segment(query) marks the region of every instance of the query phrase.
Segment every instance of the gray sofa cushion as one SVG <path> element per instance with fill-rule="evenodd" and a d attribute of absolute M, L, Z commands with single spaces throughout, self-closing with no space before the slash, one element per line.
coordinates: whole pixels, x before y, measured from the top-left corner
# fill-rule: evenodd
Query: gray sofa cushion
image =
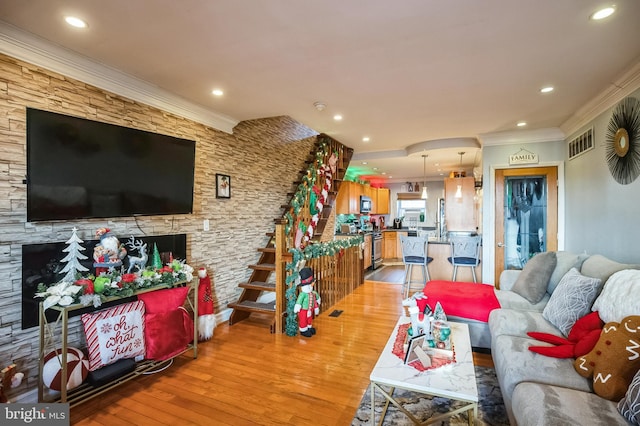
<path fill-rule="evenodd" d="M 576 321 L 590 312 L 593 302 L 600 287 L 601 279 L 584 276 L 573 267 L 562 279 L 553 293 L 543 312 L 543 317 L 549 321 L 561 331 L 564 336 L 568 335 Z"/>
<path fill-rule="evenodd" d="M 506 290 L 494 290 L 501 307 L 507 309 L 529 310 L 531 311 L 542 312 L 550 297 L 549 294 L 545 294 L 541 300 L 537 303 L 533 304 L 523 297 L 514 292 Z"/>
<path fill-rule="evenodd" d="M 601 255 L 596 254 L 591 256 L 583 262 L 582 267 L 580 271 L 583 275 L 601 279 L 603 286 L 610 276 L 616 272 L 626 269 L 640 269 L 640 265 L 628 264 L 623 264 L 609 259 Z"/>
<path fill-rule="evenodd" d="M 581 392 L 560 387 L 536 383 L 527 382 L 516 385 L 513 395 L 513 416 L 518 426 L 554 426 L 577 425 L 603 426 L 628 425 L 624 419 L 616 410 L 616 404 L 589 392 Z"/>
<path fill-rule="evenodd" d="M 515 387 L 519 384 L 525 382 L 533 382 L 544 383 L 579 390 L 585 392 L 590 392 L 591 380 L 580 376 L 573 367 L 574 360 L 570 358 L 563 359 L 544 356 L 533 352 L 528 349 L 530 345 L 546 346 L 550 345 L 527 338 L 504 335 L 496 336 L 492 335 L 492 355 L 494 362 L 497 376 L 509 418 L 513 419 L 513 411 L 512 400 Z"/>
<path fill-rule="evenodd" d="M 517 279 L 512 289 L 512 291 L 520 295 L 525 298 L 533 304 L 537 303 L 542 299 L 546 292 L 550 278 L 556 266 L 556 252 L 543 252 L 535 255 L 527 262 Z"/>
<path fill-rule="evenodd" d="M 589 256 L 585 254 L 576 254 L 565 251 L 558 251 L 556 254 L 556 266 L 550 278 L 547 289 L 548 294 L 552 294 L 562 278 L 567 272 L 573 268 L 575 268 L 580 271 L 583 263 Z"/>
<path fill-rule="evenodd" d="M 492 339 L 498 336 L 503 335 L 514 336 L 528 338 L 526 333 L 530 331 L 535 331 L 553 334 L 557 336 L 561 335 L 560 331 L 547 321 L 543 317 L 541 312 L 513 310 L 509 309 L 498 309 L 491 312 L 489 318 L 489 327 Z"/>

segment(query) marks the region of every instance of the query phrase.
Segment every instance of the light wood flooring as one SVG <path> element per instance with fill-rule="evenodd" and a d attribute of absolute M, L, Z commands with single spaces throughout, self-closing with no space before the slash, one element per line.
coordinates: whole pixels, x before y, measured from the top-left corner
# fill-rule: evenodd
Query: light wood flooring
<path fill-rule="evenodd" d="M 349 425 L 369 381 L 368 377 L 398 318 L 404 312 L 401 303 L 401 285 L 367 281 L 335 306 L 318 316 L 313 322 L 318 334 L 311 338 L 270 334 L 265 318 L 253 318 L 230 326 L 226 323 L 217 326 L 212 340 L 200 344 L 197 360 L 186 354 L 176 359 L 173 365 L 163 372 L 133 380 L 106 394 L 71 409 L 71 423 L 75 425 L 171 425 L 175 426 L 190 425 Z M 491 356 L 484 354 L 475 354 L 476 365 L 492 366 Z M 334 310 L 344 311 L 337 317 L 328 316 Z"/>

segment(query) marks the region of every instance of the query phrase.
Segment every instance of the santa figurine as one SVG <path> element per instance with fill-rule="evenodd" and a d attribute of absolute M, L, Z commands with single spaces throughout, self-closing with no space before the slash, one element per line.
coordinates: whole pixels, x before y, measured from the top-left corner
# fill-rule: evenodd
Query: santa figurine
<path fill-rule="evenodd" d="M 95 246 L 93 254 L 94 262 L 93 266 L 96 267 L 96 276 L 105 271 L 111 267 L 117 267 L 122 265 L 122 260 L 127 254 L 125 247 L 121 244 L 116 236 L 112 234 L 110 228 L 100 228 L 96 231 L 96 235 L 101 241 Z"/>
<path fill-rule="evenodd" d="M 313 317 L 319 313 L 319 306 L 321 302 L 319 294 L 313 289 L 315 281 L 313 270 L 308 267 L 300 269 L 300 281 L 298 285 L 300 291 L 293 311 L 298 314 L 298 320 L 299 330 L 302 336 L 307 337 L 311 337 L 316 334 L 316 330 L 312 326 Z"/>
<path fill-rule="evenodd" d="M 209 340 L 213 335 L 214 328 L 216 327 L 216 320 L 214 315 L 212 291 L 210 278 L 208 277 L 206 268 L 203 267 L 198 270 L 199 283 L 198 290 L 198 331 L 200 340 Z"/>

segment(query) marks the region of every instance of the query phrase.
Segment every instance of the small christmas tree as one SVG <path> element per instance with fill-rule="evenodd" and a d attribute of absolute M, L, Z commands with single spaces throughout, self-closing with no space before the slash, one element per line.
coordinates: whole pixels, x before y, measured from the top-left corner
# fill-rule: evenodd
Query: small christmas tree
<path fill-rule="evenodd" d="M 163 267 L 162 262 L 159 251 L 158 252 L 157 244 L 154 243 L 154 247 L 152 261 L 152 266 L 156 269 L 160 269 Z"/>
<path fill-rule="evenodd" d="M 88 268 L 84 267 L 80 262 L 80 261 L 88 258 L 80 252 L 86 249 L 80 245 L 83 241 L 77 235 L 77 229 L 75 226 L 72 230 L 72 235 L 69 240 L 66 241 L 67 247 L 62 251 L 68 253 L 61 261 L 67 264 L 65 266 L 60 272 L 60 274 L 66 273 L 62 281 L 70 282 L 72 283 L 76 281 L 76 276 L 77 272 L 81 272 L 88 271 Z"/>

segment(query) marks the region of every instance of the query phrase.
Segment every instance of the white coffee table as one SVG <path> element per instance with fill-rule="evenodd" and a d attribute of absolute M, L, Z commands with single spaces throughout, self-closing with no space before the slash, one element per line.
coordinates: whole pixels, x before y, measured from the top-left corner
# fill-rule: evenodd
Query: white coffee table
<path fill-rule="evenodd" d="M 469 425 L 474 425 L 477 415 L 478 394 L 468 327 L 466 324 L 450 322 L 452 339 L 456 355 L 455 363 L 422 372 L 404 363 L 402 359 L 392 353 L 393 348 L 400 325 L 409 322 L 409 318 L 403 316 L 398 321 L 383 351 L 370 375 L 371 389 L 371 414 L 372 424 L 375 423 L 375 394 L 377 389 L 386 399 L 385 405 L 381 415 L 379 426 L 383 423 L 389 404 L 392 403 L 416 424 L 431 424 L 459 413 L 468 411 Z M 462 407 L 451 412 L 436 416 L 422 422 L 398 403 L 393 397 L 394 388 L 400 388 L 427 395 L 443 397 L 468 403 Z M 389 392 L 385 391 L 381 386 L 386 386 L 391 388 Z"/>

